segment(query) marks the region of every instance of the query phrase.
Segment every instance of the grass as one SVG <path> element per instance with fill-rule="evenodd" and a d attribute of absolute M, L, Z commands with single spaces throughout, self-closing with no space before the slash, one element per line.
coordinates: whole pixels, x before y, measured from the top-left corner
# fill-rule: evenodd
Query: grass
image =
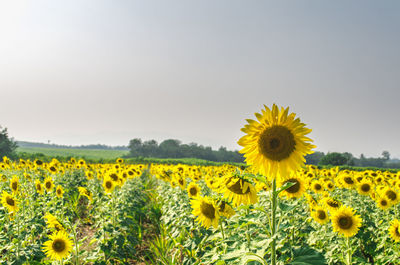
<path fill-rule="evenodd" d="M 46 156 L 51 157 L 71 157 L 91 159 L 95 160 L 104 159 L 115 159 L 124 155 L 128 154 L 128 151 L 118 150 L 110 150 L 88 149 L 76 149 L 50 148 L 28 147 L 18 147 L 17 150 L 18 153 L 22 153 L 35 154 L 40 153 Z"/>

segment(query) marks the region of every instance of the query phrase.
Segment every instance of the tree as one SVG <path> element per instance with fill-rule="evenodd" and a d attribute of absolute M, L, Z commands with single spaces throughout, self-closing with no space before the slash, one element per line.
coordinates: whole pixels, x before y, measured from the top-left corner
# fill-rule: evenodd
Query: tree
<path fill-rule="evenodd" d="M 329 153 L 323 157 L 319 163 L 319 165 L 332 165 L 334 166 L 347 165 L 348 160 L 349 158 L 347 155 L 335 152 L 331 152 L 333 153 Z"/>
<path fill-rule="evenodd" d="M 382 157 L 385 158 L 383 159 L 387 161 L 390 160 L 390 153 L 387 151 L 383 151 L 382 153 Z"/>
<path fill-rule="evenodd" d="M 130 156 L 134 157 L 139 156 L 141 155 L 142 151 L 142 146 L 143 148 L 142 141 L 140 138 L 136 138 L 131 140 L 130 141 L 128 147 L 130 150 Z"/>
<path fill-rule="evenodd" d="M 6 156 L 10 158 L 15 158 L 16 156 L 16 148 L 18 147 L 15 141 L 14 140 L 9 138 L 7 128 L 2 129 L 1 125 L 0 128 L 0 158 L 4 156 Z"/>

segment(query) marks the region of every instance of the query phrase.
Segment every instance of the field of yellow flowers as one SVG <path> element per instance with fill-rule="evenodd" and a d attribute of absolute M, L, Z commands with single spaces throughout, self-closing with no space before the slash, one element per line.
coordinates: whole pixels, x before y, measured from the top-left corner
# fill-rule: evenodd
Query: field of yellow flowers
<path fill-rule="evenodd" d="M 306 136 L 310 131 L 290 110 L 273 106 L 271 110 L 267 107 L 255 115 L 257 120 L 248 119 L 242 131 L 246 134 L 239 140 L 247 164 L 240 167 L 227 164 L 216 166 L 150 164 L 146 165 L 125 164 L 122 158 L 111 164 L 90 164 L 82 160 L 71 159 L 67 162 L 60 162 L 55 159 L 47 163 L 40 160 L 29 161 L 11 161 L 5 156 L 0 164 L 1 192 L 0 225 L 0 264 L 183 264 L 187 265 L 214 264 L 290 264 L 294 265 L 351 264 L 400 264 L 400 225 L 399 221 L 400 183 L 400 172 L 376 170 L 356 170 L 333 168 L 319 168 L 304 164 L 304 156 L 312 152 L 312 140 Z"/>

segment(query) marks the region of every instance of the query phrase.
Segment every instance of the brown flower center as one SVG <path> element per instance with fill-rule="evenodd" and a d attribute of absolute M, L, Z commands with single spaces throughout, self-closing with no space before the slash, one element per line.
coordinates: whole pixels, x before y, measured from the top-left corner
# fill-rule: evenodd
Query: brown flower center
<path fill-rule="evenodd" d="M 325 212 L 326 211 L 320 210 L 318 210 L 317 213 L 318 219 L 323 220 L 325 220 L 327 216 Z"/>
<path fill-rule="evenodd" d="M 7 204 L 11 206 L 15 206 L 15 200 L 13 198 L 9 197 L 7 197 L 6 200 Z"/>
<path fill-rule="evenodd" d="M 236 181 L 236 183 L 228 187 L 228 189 L 234 193 L 242 195 L 242 194 L 246 194 L 250 192 L 250 188 L 248 186 L 247 189 L 243 192 L 242 186 L 243 188 L 243 180 L 240 179 Z"/>
<path fill-rule="evenodd" d="M 284 182 L 285 185 L 287 182 L 291 182 L 295 184 L 287 189 L 285 190 L 289 193 L 297 193 L 300 189 L 300 183 L 297 179 L 293 178 L 290 179 Z"/>
<path fill-rule="evenodd" d="M 295 142 L 293 133 L 287 128 L 279 125 L 275 125 L 266 129 L 260 136 L 258 143 L 259 149 L 262 154 L 267 158 L 274 161 L 280 161 L 289 157 L 295 149 L 296 142 Z"/>
<path fill-rule="evenodd" d="M 64 240 L 62 239 L 57 239 L 55 240 L 54 240 L 52 244 L 52 248 L 55 252 L 59 253 L 64 251 L 66 247 L 66 244 Z"/>
<path fill-rule="evenodd" d="M 391 190 L 387 190 L 389 191 L 385 191 L 387 192 L 385 193 L 388 199 L 389 198 L 391 201 L 395 201 L 397 198 L 397 194 L 393 191 Z"/>
<path fill-rule="evenodd" d="M 361 190 L 364 192 L 369 192 L 371 188 L 371 186 L 369 184 L 365 183 L 361 185 Z"/>
<path fill-rule="evenodd" d="M 351 228 L 353 224 L 353 220 L 352 220 L 351 216 L 341 216 L 338 221 L 339 227 L 342 229 L 349 229 Z"/>
<path fill-rule="evenodd" d="M 354 184 L 354 182 L 352 178 L 350 177 L 344 177 L 344 181 L 348 184 Z"/>
<path fill-rule="evenodd" d="M 209 219 L 214 219 L 215 217 L 215 209 L 213 205 L 206 202 L 202 202 L 202 203 L 200 207 L 202 214 L 208 218 Z"/>

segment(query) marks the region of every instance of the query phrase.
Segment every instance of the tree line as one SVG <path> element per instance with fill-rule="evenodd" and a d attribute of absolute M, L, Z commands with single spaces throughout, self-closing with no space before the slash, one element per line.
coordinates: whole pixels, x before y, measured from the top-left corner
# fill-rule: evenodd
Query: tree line
<path fill-rule="evenodd" d="M 152 140 L 142 141 L 139 137 L 134 139 L 130 140 L 128 147 L 130 152 L 129 153 L 129 157 L 145 157 L 168 158 L 195 158 L 218 162 L 244 162 L 244 156 L 237 151 L 230 151 L 221 146 L 218 150 L 214 150 L 209 146 L 198 145 L 197 143 L 184 144 L 180 141 L 175 139 L 169 139 L 162 141 L 159 145 L 156 140 Z"/>

